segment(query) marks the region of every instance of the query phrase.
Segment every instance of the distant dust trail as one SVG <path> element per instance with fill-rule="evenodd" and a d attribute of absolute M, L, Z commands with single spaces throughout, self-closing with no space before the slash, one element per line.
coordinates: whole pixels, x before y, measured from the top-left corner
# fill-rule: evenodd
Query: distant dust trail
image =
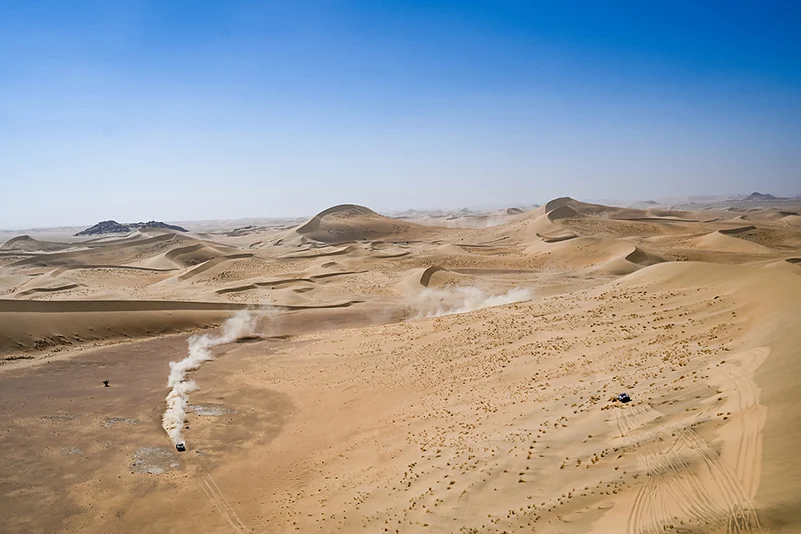
<path fill-rule="evenodd" d="M 483 290 L 475 287 L 457 287 L 452 289 L 442 289 L 426 288 L 410 297 L 410 303 L 414 312 L 414 319 L 469 312 L 479 309 L 529 300 L 533 297 L 532 292 L 525 288 L 514 288 L 503 294 L 495 295 L 490 294 Z"/>
<path fill-rule="evenodd" d="M 215 346 L 235 341 L 236 339 L 254 333 L 256 317 L 244 309 L 225 322 L 222 328 L 222 334 L 217 336 L 207 334 L 193 336 L 188 339 L 188 355 L 183 359 L 177 362 L 170 362 L 170 372 L 168 380 L 168 385 L 171 389 L 166 398 L 167 407 L 162 417 L 162 425 L 175 445 L 183 440 L 182 431 L 189 399 L 188 394 L 198 388 L 195 381 L 187 379 L 188 373 L 197 369 L 205 362 L 214 358 L 210 349 Z"/>

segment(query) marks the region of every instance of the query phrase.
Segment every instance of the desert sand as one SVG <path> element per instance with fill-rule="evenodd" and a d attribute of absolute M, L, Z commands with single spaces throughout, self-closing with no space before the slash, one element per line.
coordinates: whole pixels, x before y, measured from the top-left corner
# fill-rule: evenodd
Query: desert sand
<path fill-rule="evenodd" d="M 530 211 L 512 207 L 494 213 L 419 214 L 394 219 L 357 205 L 335 206 L 300 224 L 192 229 L 187 233 L 143 229 L 126 235 L 82 238 L 56 233 L 4 236 L 0 259 L 0 532 L 210 532 L 393 532 L 694 533 L 801 532 L 801 352 L 801 202 L 620 208 L 558 198 Z M 210 348 L 216 357 L 188 374 L 200 388 L 190 393 L 183 433 L 188 451 L 178 453 L 162 425 L 170 362 L 185 358 L 190 335 L 220 333 L 220 325 L 243 309 L 256 320 L 255 328 Z M 623 391 L 632 397 L 627 404 L 614 400 Z"/>

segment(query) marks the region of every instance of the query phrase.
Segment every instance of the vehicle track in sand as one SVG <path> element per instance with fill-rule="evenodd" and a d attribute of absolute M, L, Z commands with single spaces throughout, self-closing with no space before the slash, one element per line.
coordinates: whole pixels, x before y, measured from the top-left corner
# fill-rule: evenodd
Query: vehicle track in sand
<path fill-rule="evenodd" d="M 760 464 L 762 453 L 762 432 L 765 423 L 767 408 L 759 404 L 760 389 L 752 378 L 754 374 L 767 358 L 770 352 L 769 347 L 760 347 L 731 355 L 721 367 L 725 376 L 730 381 L 728 385 L 732 392 L 740 413 L 740 434 L 736 449 L 735 470 L 736 478 L 742 485 L 749 498 L 753 499 L 759 485 Z"/>
<path fill-rule="evenodd" d="M 718 527 L 729 533 L 760 532 L 760 526 L 752 501 L 754 490 L 753 473 L 758 472 L 759 448 L 754 443 L 762 427 L 744 423 L 737 439 L 738 453 L 733 470 L 710 445 L 688 426 L 693 420 L 685 424 L 670 423 L 654 430 L 652 423 L 665 415 L 646 404 L 626 407 L 616 411 L 617 424 L 622 437 L 627 439 L 646 468 L 648 478 L 639 489 L 627 521 L 627 532 L 651 534 L 678 527 L 682 522 Z M 742 357 L 752 363 L 747 366 L 740 367 L 730 363 L 725 372 L 732 382 L 734 392 L 742 398 L 741 405 L 753 404 L 755 386 L 748 376 L 761 362 L 758 356 L 751 355 Z"/>
<path fill-rule="evenodd" d="M 250 532 L 231 505 L 205 465 L 202 459 L 191 454 L 189 454 L 190 461 L 194 464 L 199 485 L 209 499 L 223 516 L 233 532 L 244 533 Z"/>

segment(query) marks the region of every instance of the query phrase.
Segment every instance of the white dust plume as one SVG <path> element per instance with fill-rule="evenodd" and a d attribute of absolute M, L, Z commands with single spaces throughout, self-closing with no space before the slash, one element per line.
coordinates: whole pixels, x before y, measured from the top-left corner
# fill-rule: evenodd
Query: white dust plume
<path fill-rule="evenodd" d="M 413 310 L 413 319 L 468 312 L 479 309 L 529 300 L 534 296 L 528 288 L 514 288 L 503 294 L 494 295 L 476 287 L 458 287 L 449 289 L 439 288 L 425 288 L 409 299 Z"/>
<path fill-rule="evenodd" d="M 188 373 L 199 368 L 203 362 L 214 359 L 210 348 L 219 345 L 232 342 L 241 337 L 253 334 L 255 329 L 256 317 L 246 310 L 242 310 L 225 322 L 220 335 L 213 335 L 207 334 L 191 336 L 188 340 L 188 355 L 183 359 L 177 362 L 169 362 L 170 372 L 168 380 L 168 385 L 171 389 L 166 398 L 167 407 L 162 417 L 162 425 L 174 443 L 183 441 L 182 431 L 189 399 L 188 394 L 198 388 L 196 381 L 187 379 Z"/>

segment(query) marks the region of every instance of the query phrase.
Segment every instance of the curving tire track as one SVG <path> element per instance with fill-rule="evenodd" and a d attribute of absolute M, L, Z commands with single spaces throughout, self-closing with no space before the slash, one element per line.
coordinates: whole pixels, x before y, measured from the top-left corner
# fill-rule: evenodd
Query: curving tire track
<path fill-rule="evenodd" d="M 760 390 L 752 378 L 755 372 L 768 357 L 770 349 L 766 347 L 761 347 L 735 354 L 722 366 L 724 374 L 730 382 L 741 417 L 741 436 L 738 443 L 736 456 L 734 460 L 736 477 L 740 481 L 749 497 L 753 499 L 759 485 L 759 477 L 762 452 L 762 432 L 765 422 L 767 409 L 759 404 L 759 398 Z"/>
<path fill-rule="evenodd" d="M 755 475 L 758 471 L 761 458 L 761 430 L 764 423 L 764 408 L 758 405 L 758 389 L 750 376 L 768 355 L 767 349 L 757 349 L 733 355 L 724 366 L 723 373 L 742 413 L 741 431 L 736 439 L 736 452 L 731 466 L 695 432 L 683 424 L 671 423 L 655 428 L 650 423 L 665 415 L 646 404 L 630 406 L 616 411 L 617 425 L 621 435 L 634 450 L 646 468 L 648 479 L 640 486 L 627 522 L 627 533 L 658 533 L 676 526 L 678 520 L 712 526 L 728 533 L 759 532 L 760 526 L 752 501 L 758 482 Z M 706 414 L 711 408 L 701 413 Z"/>

